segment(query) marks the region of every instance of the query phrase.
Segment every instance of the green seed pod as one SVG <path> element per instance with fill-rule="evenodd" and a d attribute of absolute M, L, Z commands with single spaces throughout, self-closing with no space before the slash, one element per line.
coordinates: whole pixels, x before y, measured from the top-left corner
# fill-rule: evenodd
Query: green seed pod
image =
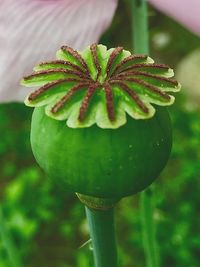
<path fill-rule="evenodd" d="M 169 156 L 171 147 L 171 130 L 169 117 L 167 111 L 162 108 L 155 115 L 151 120 L 134 120 L 130 118 L 124 126 L 117 129 L 101 129 L 95 125 L 89 128 L 73 129 L 66 126 L 65 122 L 53 120 L 46 115 L 43 107 L 35 109 L 32 120 L 31 141 L 33 152 L 37 161 L 49 176 L 55 179 L 70 191 L 102 198 L 115 198 L 127 196 L 137 192 L 147 187 L 159 174 L 165 165 Z"/>
<path fill-rule="evenodd" d="M 173 72 L 168 66 L 155 64 L 152 59 L 144 55 L 132 55 L 121 47 L 108 50 L 105 46 L 93 44 L 80 53 L 64 45 L 57 54 L 58 60 L 39 64 L 32 75 L 24 78 L 22 83 L 27 86 L 42 86 L 29 95 L 26 100 L 27 105 L 35 107 L 32 120 L 31 135 L 31 142 L 34 155 L 38 163 L 45 172 L 70 192 L 76 192 L 80 194 L 101 198 L 116 199 L 136 193 L 147 187 L 159 174 L 166 164 L 171 150 L 172 138 L 171 124 L 166 106 L 173 103 L 174 97 L 166 93 L 180 90 L 180 85 L 172 78 Z M 155 112 L 154 104 L 159 106 Z"/>

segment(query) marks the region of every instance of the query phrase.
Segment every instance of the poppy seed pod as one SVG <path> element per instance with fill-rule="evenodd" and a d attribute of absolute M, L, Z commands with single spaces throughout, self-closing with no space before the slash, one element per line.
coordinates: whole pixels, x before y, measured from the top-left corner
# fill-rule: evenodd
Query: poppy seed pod
<path fill-rule="evenodd" d="M 172 78 L 173 72 L 168 66 L 154 63 L 150 57 L 143 55 L 134 55 L 120 47 L 107 50 L 106 46 L 93 44 L 80 53 L 65 45 L 57 52 L 57 60 L 41 63 L 35 68 L 35 72 L 22 80 L 22 84 L 29 86 L 41 86 L 37 90 L 30 94 L 25 101 L 26 105 L 35 107 L 32 119 L 31 136 L 31 142 L 34 155 L 38 163 L 45 172 L 70 192 L 75 192 L 85 195 L 101 198 L 121 198 L 139 192 L 148 186 L 159 174 L 166 164 L 171 150 L 172 138 L 171 124 L 166 106 L 173 104 L 174 98 L 166 92 L 178 92 L 181 86 Z"/>

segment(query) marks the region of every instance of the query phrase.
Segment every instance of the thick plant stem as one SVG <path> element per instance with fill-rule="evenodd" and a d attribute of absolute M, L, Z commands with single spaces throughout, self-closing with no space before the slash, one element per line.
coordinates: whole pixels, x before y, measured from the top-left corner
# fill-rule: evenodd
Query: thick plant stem
<path fill-rule="evenodd" d="M 14 244 L 9 232 L 6 226 L 6 225 L 2 209 L 1 205 L 0 207 L 0 238 L 2 241 L 4 247 L 7 253 L 10 265 L 8 266 L 15 267 L 22 267 L 22 266 L 19 255 L 17 249 Z"/>
<path fill-rule="evenodd" d="M 146 264 L 147 267 L 159 267 L 159 257 L 158 248 L 156 240 L 156 236 L 155 225 L 153 217 L 153 210 L 154 212 L 152 193 L 153 195 L 152 189 L 148 189 L 141 193 L 140 200 L 141 212 L 141 216 L 143 240 L 143 244 L 145 252 Z M 148 20 L 147 5 L 146 0 L 132 0 L 132 23 L 133 35 L 132 33 L 133 41 L 133 49 L 135 54 L 149 54 L 149 43 L 148 24 Z"/>
<path fill-rule="evenodd" d="M 86 208 L 86 213 L 89 225 L 90 235 L 92 240 L 92 244 L 95 263 L 95 267 L 118 267 L 117 251 L 115 235 L 114 218 L 114 212 L 113 208 L 108 210 L 100 211 L 91 209 L 87 207 Z"/>

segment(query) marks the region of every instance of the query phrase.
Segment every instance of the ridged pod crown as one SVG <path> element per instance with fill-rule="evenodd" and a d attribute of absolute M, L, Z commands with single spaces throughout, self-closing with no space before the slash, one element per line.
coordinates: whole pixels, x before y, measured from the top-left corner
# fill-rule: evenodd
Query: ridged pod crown
<path fill-rule="evenodd" d="M 126 113 L 134 119 L 149 119 L 154 115 L 155 111 L 154 105 L 166 106 L 171 105 L 174 101 L 174 96 L 168 94 L 168 92 L 176 92 L 180 90 L 180 84 L 172 78 L 174 74 L 172 69 L 166 65 L 154 63 L 153 59 L 145 55 L 134 55 L 120 47 L 109 49 L 103 45 L 93 44 L 81 52 L 76 51 L 67 46 L 63 46 L 57 53 L 57 60 L 41 63 L 34 68 L 34 73 L 24 78 L 21 83 L 26 86 L 31 87 L 36 86 L 40 88 L 29 94 L 25 101 L 26 105 L 33 107 L 45 106 L 45 111 L 46 115 L 57 120 L 66 120 L 68 126 L 72 128 L 89 127 L 95 123 L 102 128 L 118 128 L 126 123 Z"/>

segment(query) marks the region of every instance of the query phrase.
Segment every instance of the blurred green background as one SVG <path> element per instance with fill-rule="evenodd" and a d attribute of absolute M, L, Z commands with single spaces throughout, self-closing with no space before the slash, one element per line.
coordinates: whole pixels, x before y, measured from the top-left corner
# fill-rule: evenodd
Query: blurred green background
<path fill-rule="evenodd" d="M 36 164 L 31 151 L 29 139 L 31 115 L 32 110 L 21 104 L 0 104 L 0 130 L 1 134 L 0 143 L 0 267 L 10 267 L 9 261 L 8 248 L 14 251 L 17 257 L 21 258 L 24 267 L 94 267 L 91 248 L 89 243 L 82 246 L 89 238 L 88 229 L 83 206 L 74 195 L 70 195 L 52 183 L 48 179 Z M 167 166 L 155 184 L 155 194 L 154 199 L 156 207 L 154 214 L 157 230 L 157 236 L 162 263 L 161 267 L 200 267 L 200 261 L 200 156 L 200 112 L 190 97 L 185 94 L 190 88 L 183 88 L 177 99 L 175 105 L 169 109 L 173 123 L 174 133 L 174 143 L 171 157 Z M 169 18 L 149 7 L 151 56 L 159 62 L 165 63 L 176 69 L 185 56 L 200 48 L 200 39 Z M 121 267 L 145 267 L 145 262 L 142 241 L 139 207 L 139 195 L 123 199 L 116 209 L 116 219 Z M 101 42 L 111 47 L 121 45 L 128 49 L 132 50 L 130 2 L 125 0 L 120 2 L 111 27 L 102 37 Z"/>

